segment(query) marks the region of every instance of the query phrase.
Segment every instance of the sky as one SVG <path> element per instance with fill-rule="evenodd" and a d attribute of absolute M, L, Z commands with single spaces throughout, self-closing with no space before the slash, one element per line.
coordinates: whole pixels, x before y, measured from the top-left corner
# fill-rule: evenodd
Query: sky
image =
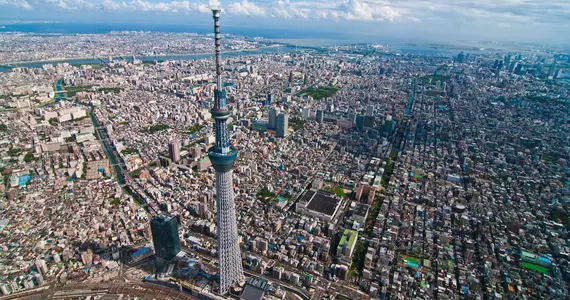
<path fill-rule="evenodd" d="M 194 0 L 190 1 L 146 0 L 0 0 L 0 20 L 34 20 L 68 22 L 104 23 L 123 22 L 149 24 L 211 24 L 211 8 L 222 8 L 222 25 L 248 28 L 294 30 L 312 33 L 316 36 L 320 33 L 338 34 L 339 38 L 349 36 L 364 42 L 381 38 L 395 38 L 426 41 L 476 40 L 539 43 L 554 45 L 570 45 L 570 0 L 311 0 Z"/>

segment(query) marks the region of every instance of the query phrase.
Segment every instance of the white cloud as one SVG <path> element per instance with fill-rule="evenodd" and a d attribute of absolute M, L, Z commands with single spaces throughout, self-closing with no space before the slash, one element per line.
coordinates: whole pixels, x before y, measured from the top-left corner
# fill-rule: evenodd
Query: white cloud
<path fill-rule="evenodd" d="M 32 6 L 28 1 L 24 0 L 0 0 L 0 5 L 4 5 L 11 6 L 22 9 L 27 10 L 32 10 L 33 8 Z"/>
<path fill-rule="evenodd" d="M 201 3 L 192 3 L 191 6 L 193 11 L 195 11 L 199 13 L 211 13 L 211 10 L 209 6 L 208 8 L 208 5 Z"/>
<path fill-rule="evenodd" d="M 221 8 L 221 4 L 220 1 L 216 0 L 209 0 L 208 3 L 209 8 L 215 9 L 213 8 Z"/>
<path fill-rule="evenodd" d="M 390 6 L 386 5 L 382 3 L 381 4 L 361 2 L 360 0 L 348 0 L 343 3 L 341 7 L 343 8 L 345 14 L 345 18 L 350 21 L 382 21 L 384 20 L 393 21 L 400 16 L 400 13 L 395 10 Z"/>
<path fill-rule="evenodd" d="M 550 0 L 546 1 L 526 0 L 334 0 L 170 0 L 0 0 L 0 12 L 6 6 L 21 10 L 29 10 L 47 8 L 76 11 L 78 16 L 82 13 L 89 14 L 90 10 L 116 11 L 132 14 L 139 12 L 170 14 L 210 14 L 210 8 L 222 8 L 230 14 L 246 16 L 270 16 L 277 19 L 298 19 L 331 20 L 342 22 L 392 22 L 405 23 L 422 21 L 424 23 L 438 22 L 442 23 L 464 24 L 469 27 L 473 27 L 480 23 L 495 25 L 502 23 L 509 24 L 513 29 L 533 24 L 549 26 L 558 28 L 570 23 L 570 0 Z"/>
<path fill-rule="evenodd" d="M 288 0 L 284 1 L 280 0 L 276 2 L 275 1 L 272 12 L 272 15 L 279 17 L 288 19 L 293 18 L 306 19 L 310 17 L 313 13 L 317 13 L 316 11 L 312 11 L 311 9 L 302 7 L 305 2 L 295 2 L 293 3 Z"/>
<path fill-rule="evenodd" d="M 254 4 L 246 0 L 242 0 L 242 2 L 236 2 L 228 5 L 228 9 L 230 13 L 238 15 L 255 16 L 264 16 L 265 14 L 265 9 Z"/>

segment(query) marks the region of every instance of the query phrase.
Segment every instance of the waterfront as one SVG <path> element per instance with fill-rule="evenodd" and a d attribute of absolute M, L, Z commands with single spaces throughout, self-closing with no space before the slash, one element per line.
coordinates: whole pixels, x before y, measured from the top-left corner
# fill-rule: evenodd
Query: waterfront
<path fill-rule="evenodd" d="M 72 65 L 82 65 L 108 63 L 108 57 L 104 60 L 97 58 L 86 58 L 84 59 L 77 59 L 33 62 L 25 63 L 17 63 L 12 66 L 0 65 L 0 72 L 7 71 L 14 67 L 39 68 L 46 64 L 68 63 Z M 245 56 L 268 53 L 293 52 L 303 49 L 307 49 L 309 48 L 296 47 L 288 45 L 285 45 L 281 47 L 274 46 L 268 47 L 263 47 L 258 49 L 229 52 L 224 53 L 224 56 L 233 57 Z M 209 58 L 213 57 L 213 53 L 202 53 L 200 54 L 172 55 L 156 56 L 136 56 L 136 59 L 140 60 L 143 62 L 158 62 L 176 60 L 195 60 Z M 132 63 L 132 56 L 125 57 L 117 56 L 112 58 L 115 60 L 126 60 Z"/>

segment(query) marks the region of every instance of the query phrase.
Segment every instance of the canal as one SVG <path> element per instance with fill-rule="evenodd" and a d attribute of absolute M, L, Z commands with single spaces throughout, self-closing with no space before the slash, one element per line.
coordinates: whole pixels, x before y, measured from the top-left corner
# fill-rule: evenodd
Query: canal
<path fill-rule="evenodd" d="M 94 114 L 93 108 L 90 109 L 89 115 L 93 124 L 95 128 L 96 134 L 103 146 L 106 154 L 109 157 L 110 163 L 112 166 L 118 182 L 127 193 L 140 205 L 150 213 L 148 205 L 146 205 L 145 201 L 135 193 L 132 190 L 126 183 L 126 179 L 125 174 L 127 174 L 127 170 L 116 149 L 116 148 L 109 144 L 110 139 L 107 133 L 106 128 L 101 127 L 101 126 Z"/>

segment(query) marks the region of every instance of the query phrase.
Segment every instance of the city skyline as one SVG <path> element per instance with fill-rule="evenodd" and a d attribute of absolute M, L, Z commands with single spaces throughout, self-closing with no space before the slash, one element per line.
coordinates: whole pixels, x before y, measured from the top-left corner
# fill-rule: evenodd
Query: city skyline
<path fill-rule="evenodd" d="M 62 16 L 60 22 L 0 22 L 0 245 L 0 296 L 4 299 L 99 298 L 272 300 L 276 299 L 369 300 L 404 299 L 570 299 L 570 51 L 512 33 L 517 42 L 464 39 L 448 43 L 428 43 L 428 36 L 392 43 L 402 31 L 389 32 L 410 23 L 437 31 L 423 19 L 403 21 L 380 13 L 414 2 L 365 0 L 334 2 L 278 2 L 291 6 L 308 5 L 325 17 L 272 16 L 280 6 L 272 0 L 193 4 L 184 1 L 104 0 L 104 13 L 91 6 L 96 0 L 0 0 L 0 11 L 8 4 L 31 15 Z M 564 17 L 551 14 L 547 31 L 564 30 Z M 395 38 L 359 43 L 364 33 L 372 35 L 390 32 Z M 113 21 L 132 22 L 145 15 L 149 24 L 125 26 Z M 105 23 L 63 23 L 87 13 L 93 14 L 80 21 Z M 356 3 L 361 10 L 359 21 L 349 14 Z M 448 1 L 469 10 L 473 1 Z M 178 22 L 178 17 L 193 25 L 167 25 L 160 22 Z M 337 20 L 323 19 L 333 11 L 339 11 Z M 317 46 L 299 46 L 296 41 L 314 42 Z M 355 28 L 362 30 L 360 37 L 346 31 Z M 528 1 L 503 1 L 520 6 Z M 426 7 L 441 0 L 420 2 Z M 530 9 L 517 12 L 530 16 Z"/>
<path fill-rule="evenodd" d="M 0 6 L 6 13 L 0 16 L 2 20 L 77 22 L 109 24 L 123 22 L 146 24 L 172 24 L 189 25 L 203 24 L 207 21 L 210 8 L 219 6 L 227 17 L 227 27 L 261 29 L 271 28 L 291 31 L 292 38 L 304 38 L 296 35 L 296 30 L 302 30 L 309 34 L 327 32 L 337 34 L 340 40 L 349 37 L 355 41 L 366 42 L 375 42 L 391 38 L 397 38 L 405 40 L 418 39 L 429 41 L 450 41 L 460 39 L 479 39 L 515 42 L 530 42 L 563 45 L 568 45 L 569 41 L 563 33 L 570 21 L 570 3 L 562 1 L 545 1 L 538 3 L 524 0 L 492 1 L 451 1 L 431 0 L 419 1 L 367 0 L 317 1 L 270 1 L 252 0 L 230 1 L 189 1 L 139 0 L 133 1 L 99 0 L 0 0 Z"/>

